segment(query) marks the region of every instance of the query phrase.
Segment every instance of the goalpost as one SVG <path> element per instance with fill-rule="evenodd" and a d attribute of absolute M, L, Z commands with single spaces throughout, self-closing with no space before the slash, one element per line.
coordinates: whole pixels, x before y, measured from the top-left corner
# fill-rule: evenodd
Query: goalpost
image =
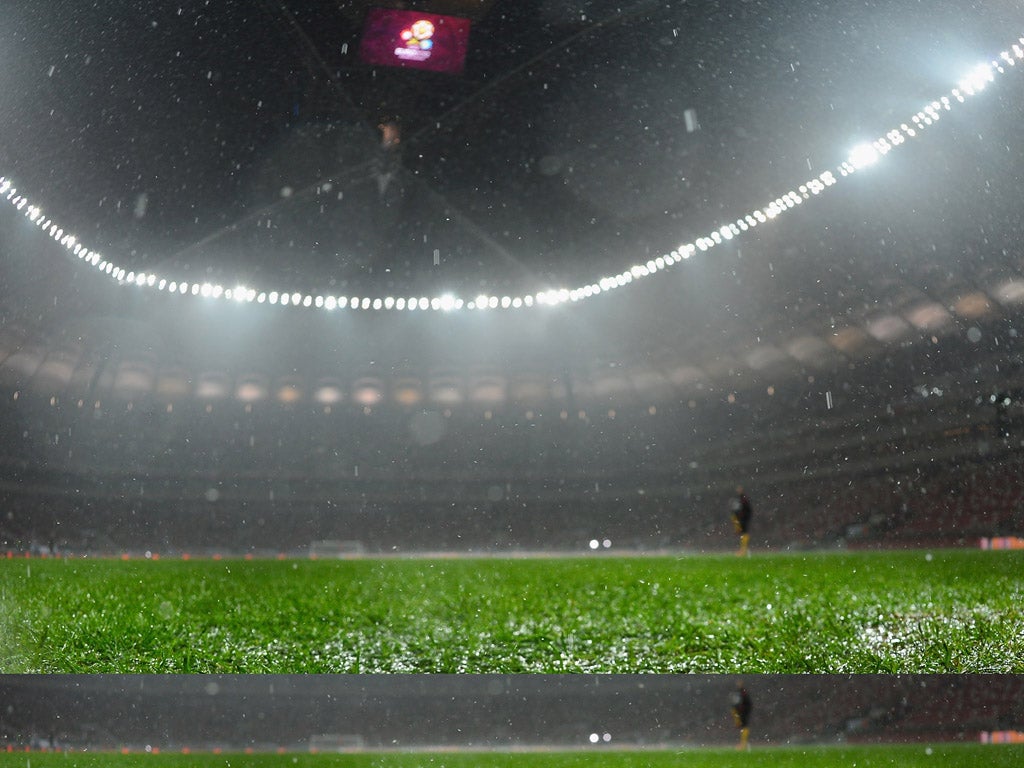
<path fill-rule="evenodd" d="M 337 752 L 360 751 L 366 746 L 363 736 L 358 734 L 319 734 L 309 737 L 309 747 L 311 752 Z"/>
<path fill-rule="evenodd" d="M 362 542 L 358 540 L 321 540 L 310 543 L 310 557 L 326 559 L 353 557 L 365 554 L 365 548 Z"/>

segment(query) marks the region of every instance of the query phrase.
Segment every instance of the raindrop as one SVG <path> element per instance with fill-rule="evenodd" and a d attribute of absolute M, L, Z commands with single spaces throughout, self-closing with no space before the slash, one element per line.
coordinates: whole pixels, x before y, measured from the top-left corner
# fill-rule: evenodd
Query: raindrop
<path fill-rule="evenodd" d="M 442 439 L 447 431 L 447 426 L 440 414 L 434 411 L 423 411 L 411 416 L 409 427 L 411 437 L 416 444 L 423 446 L 434 444 Z"/>
<path fill-rule="evenodd" d="M 542 157 L 538 161 L 537 166 L 539 173 L 544 176 L 551 176 L 555 175 L 561 171 L 565 162 L 561 156 L 548 154 Z"/>
<path fill-rule="evenodd" d="M 145 216 L 148 204 L 148 194 L 144 192 L 137 196 L 133 212 L 134 217 L 137 219 L 141 219 Z"/>

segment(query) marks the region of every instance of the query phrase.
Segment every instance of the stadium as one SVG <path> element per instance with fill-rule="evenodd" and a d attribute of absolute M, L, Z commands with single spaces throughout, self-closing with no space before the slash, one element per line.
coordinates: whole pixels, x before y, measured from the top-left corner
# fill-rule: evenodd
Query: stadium
<path fill-rule="evenodd" d="M 1021 552 L 1024 529 L 1024 376 L 1019 329 L 1024 295 L 1018 184 L 1024 21 L 1015 3 L 990 2 L 983 11 L 942 2 L 924 16 L 917 3 L 777 3 L 695 9 L 649 2 L 430 2 L 375 9 L 362 0 L 331 5 L 261 1 L 247 10 L 140 3 L 112 14 L 83 8 L 62 20 L 16 2 L 5 25 L 0 197 L 0 569 L 10 644 L 0 655 L 4 671 L 865 672 L 1024 672 Z M 738 559 L 729 502 L 740 485 L 752 501 L 751 558 Z M 400 63 L 377 42 L 406 15 L 431 21 L 403 39 Z"/>

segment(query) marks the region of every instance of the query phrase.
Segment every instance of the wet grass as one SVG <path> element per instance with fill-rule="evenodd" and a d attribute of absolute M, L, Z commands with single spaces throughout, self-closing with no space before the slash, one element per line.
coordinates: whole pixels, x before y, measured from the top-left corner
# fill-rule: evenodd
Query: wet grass
<path fill-rule="evenodd" d="M 300 768 L 524 768 L 541 765 L 547 768 L 675 768 L 683 763 L 689 768 L 832 768 L 900 766 L 907 768 L 972 768 L 976 766 L 1020 766 L 1024 760 L 1024 745 L 1003 746 L 972 744 L 920 744 L 842 747 L 756 748 L 749 752 L 719 749 L 698 749 L 655 751 L 637 751 L 512 753 L 502 752 L 458 753 L 375 753 L 336 755 L 296 753 L 287 755 L 203 754 L 179 755 L 123 754 L 0 754 L 0 768 L 24 768 L 29 757 L 33 768 L 132 768 L 139 765 L 148 768 L 262 768 L 271 766 L 290 765 Z"/>
<path fill-rule="evenodd" d="M 948 551 L 774 555 L 742 559 L 726 556 L 526 560 L 178 561 L 0 560 L 0 622 L 8 641 L 0 644 L 0 663 L 4 672 L 158 672 L 286 673 L 467 672 L 937 673 L 1024 672 L 1024 552 Z"/>

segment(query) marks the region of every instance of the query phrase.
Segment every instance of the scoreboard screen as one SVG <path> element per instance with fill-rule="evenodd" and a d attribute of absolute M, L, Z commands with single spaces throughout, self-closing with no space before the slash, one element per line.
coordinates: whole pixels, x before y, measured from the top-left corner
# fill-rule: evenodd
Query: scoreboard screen
<path fill-rule="evenodd" d="M 368 10 L 360 46 L 360 57 L 366 64 L 410 68 L 456 74 L 463 70 L 468 43 L 470 21 L 463 18 L 405 10 L 375 8 Z"/>

